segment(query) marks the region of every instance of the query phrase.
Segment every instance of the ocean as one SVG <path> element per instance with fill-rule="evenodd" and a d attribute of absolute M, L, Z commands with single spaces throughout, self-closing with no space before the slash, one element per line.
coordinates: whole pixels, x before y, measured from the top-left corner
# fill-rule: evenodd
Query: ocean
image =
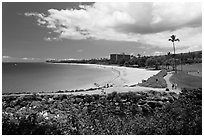
<path fill-rule="evenodd" d="M 89 87 L 95 87 L 94 84 L 95 83 L 105 82 L 110 80 L 114 78 L 116 76 L 115 75 L 112 71 L 108 69 L 104 69 L 103 67 L 94 67 L 90 65 L 67 64 L 44 63 L 2 63 L 2 92 L 5 93 L 9 93 L 32 92 L 37 92 L 41 91 L 46 92 L 53 92 L 61 90 L 68 90 L 83 89 Z"/>

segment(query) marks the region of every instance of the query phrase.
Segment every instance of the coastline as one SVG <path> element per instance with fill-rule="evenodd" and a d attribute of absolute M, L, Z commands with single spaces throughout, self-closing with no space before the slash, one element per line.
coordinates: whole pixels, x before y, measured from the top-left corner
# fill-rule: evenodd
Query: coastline
<path fill-rule="evenodd" d="M 91 64 L 72 63 L 70 63 L 68 64 L 73 65 L 82 65 L 87 66 L 92 68 L 96 68 L 110 70 L 114 75 L 114 77 L 106 78 L 102 78 L 100 81 L 93 83 L 88 84 L 81 87 L 82 88 L 74 89 L 77 90 L 82 89 L 87 90 L 93 88 L 97 88 L 107 86 L 107 83 L 109 86 L 118 87 L 125 87 L 138 84 L 139 83 L 143 81 L 141 80 L 146 80 L 150 77 L 160 72 L 160 70 L 150 70 L 138 68 L 134 68 L 121 66 L 111 65 Z M 99 86 L 96 86 L 97 85 Z"/>
<path fill-rule="evenodd" d="M 97 64 L 94 66 L 91 64 L 93 68 L 94 67 L 98 67 L 106 69 L 111 69 L 111 70 L 115 75 L 115 77 L 111 80 L 107 81 L 106 83 L 112 84 L 115 87 L 132 86 L 130 85 L 137 84 L 143 80 L 145 80 L 154 75 L 160 72 L 160 70 L 151 70 L 135 68 L 121 66 L 107 65 L 97 65 Z"/>
<path fill-rule="evenodd" d="M 95 83 L 91 83 L 75 89 L 71 90 L 61 90 L 49 92 L 50 91 L 46 92 L 34 91 L 33 93 L 66 93 L 83 92 L 91 92 L 89 91 L 96 92 L 96 93 L 101 91 L 101 88 L 105 88 L 103 89 L 108 90 L 107 92 L 118 89 L 123 90 L 124 90 L 124 87 L 126 87 L 125 90 L 127 90 L 127 87 L 137 84 L 143 80 L 145 80 L 154 75 L 158 73 L 160 70 L 155 71 L 151 70 L 136 68 L 124 67 L 113 65 L 108 65 L 90 64 L 83 64 L 71 63 L 69 64 L 78 65 L 85 65 L 89 67 L 92 67 L 102 69 L 111 70 L 114 75 L 114 77 L 111 76 L 111 77 L 107 79 L 107 77 L 105 78 L 100 78 L 100 81 Z M 31 93 L 33 92 L 25 92 L 23 93 L 3 93 L 4 95 L 13 94 L 33 94 Z M 96 84 L 100 86 L 98 86 L 94 85 Z M 106 87 L 108 84 L 108 88 Z"/>

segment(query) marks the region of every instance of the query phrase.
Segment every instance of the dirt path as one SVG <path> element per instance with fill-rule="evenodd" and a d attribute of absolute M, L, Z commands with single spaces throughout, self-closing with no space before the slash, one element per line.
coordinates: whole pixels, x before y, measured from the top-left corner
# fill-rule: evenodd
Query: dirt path
<path fill-rule="evenodd" d="M 181 89 L 177 88 L 178 89 L 172 89 L 172 84 L 169 79 L 171 79 L 169 78 L 173 75 L 172 72 L 168 72 L 166 76 L 163 78 L 165 79 L 167 84 L 167 89 L 168 87 L 169 91 L 176 92 L 177 94 L 181 92 Z"/>

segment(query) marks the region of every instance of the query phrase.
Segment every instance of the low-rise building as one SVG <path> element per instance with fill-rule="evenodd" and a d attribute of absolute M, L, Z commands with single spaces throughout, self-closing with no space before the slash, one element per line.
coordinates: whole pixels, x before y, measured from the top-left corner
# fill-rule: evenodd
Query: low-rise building
<path fill-rule="evenodd" d="M 129 61 L 130 59 L 130 55 L 122 54 L 110 54 L 110 58 L 111 62 L 116 63 L 119 61 L 124 60 L 125 61 Z"/>

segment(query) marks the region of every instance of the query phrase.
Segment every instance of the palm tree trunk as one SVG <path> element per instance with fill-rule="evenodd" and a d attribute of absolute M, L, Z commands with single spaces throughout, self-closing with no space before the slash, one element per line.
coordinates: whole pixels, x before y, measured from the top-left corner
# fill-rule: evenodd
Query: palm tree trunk
<path fill-rule="evenodd" d="M 174 55 L 174 69 L 176 74 L 177 70 L 176 72 L 177 69 L 176 66 L 175 53 L 175 46 L 173 41 L 173 45 Z"/>

